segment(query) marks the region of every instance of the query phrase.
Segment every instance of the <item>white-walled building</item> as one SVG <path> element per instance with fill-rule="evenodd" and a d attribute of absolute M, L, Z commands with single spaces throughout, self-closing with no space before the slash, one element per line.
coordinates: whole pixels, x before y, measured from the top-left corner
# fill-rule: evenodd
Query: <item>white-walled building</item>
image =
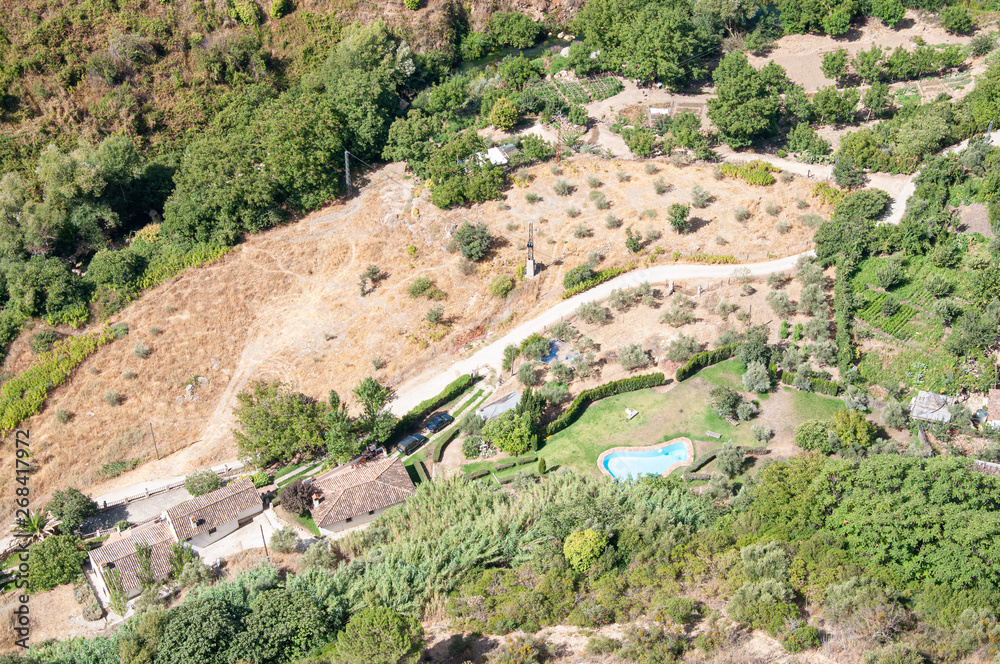
<path fill-rule="evenodd" d="M 156 580 L 165 579 L 171 571 L 172 549 L 175 540 L 165 520 L 160 519 L 122 532 L 112 533 L 102 546 L 89 552 L 90 563 L 95 573 L 95 586 L 105 602 L 111 601 L 110 584 L 119 583 L 126 600 L 136 596 L 143 590 L 139 578 L 141 573 L 140 558 L 136 546 L 150 546 L 150 561 L 152 574 Z"/>
<path fill-rule="evenodd" d="M 322 534 L 329 535 L 370 521 L 390 507 L 404 502 L 415 493 L 415 488 L 399 456 L 377 458 L 371 461 L 354 463 L 345 467 L 335 469 L 317 477 L 311 485 L 319 491 L 310 510 L 317 526 Z"/>
<path fill-rule="evenodd" d="M 196 551 L 213 543 L 232 533 L 263 511 L 263 504 L 259 492 L 248 477 L 166 510 L 164 514 L 176 541 L 188 542 Z"/>

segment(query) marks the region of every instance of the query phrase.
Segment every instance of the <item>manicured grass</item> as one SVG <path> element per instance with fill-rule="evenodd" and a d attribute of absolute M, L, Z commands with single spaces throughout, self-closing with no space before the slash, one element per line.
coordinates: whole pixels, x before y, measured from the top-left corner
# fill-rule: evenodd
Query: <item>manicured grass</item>
<path fill-rule="evenodd" d="M 291 515 L 297 523 L 308 530 L 314 535 L 318 537 L 322 535 L 321 534 L 314 520 L 310 514 L 303 515 Z"/>
<path fill-rule="evenodd" d="M 700 371 L 695 375 L 717 385 L 721 385 L 731 387 L 739 390 L 743 390 L 741 377 L 744 370 L 743 366 L 734 357 L 705 368 Z"/>
<path fill-rule="evenodd" d="M 846 408 L 842 399 L 832 397 L 811 392 L 806 392 L 787 387 L 781 387 L 784 391 L 792 393 L 793 417 L 797 423 L 809 419 L 830 419 L 835 412 Z"/>
<path fill-rule="evenodd" d="M 472 404 L 476 402 L 477 399 L 479 399 L 483 392 L 483 389 L 479 389 L 459 408 L 452 415 L 457 422 L 459 416 Z"/>
<path fill-rule="evenodd" d="M 651 389 L 613 396 L 591 404 L 585 412 L 573 425 L 544 441 L 538 454 L 546 460 L 548 467 L 567 466 L 578 472 L 598 474 L 597 459 L 602 452 L 612 447 L 627 446 L 649 446 L 678 437 L 689 437 L 694 444 L 696 455 L 700 456 L 716 449 L 729 440 L 740 446 L 757 447 L 751 431 L 753 421 L 732 425 L 718 416 L 708 404 L 709 393 L 715 384 L 702 377 L 703 372 L 660 395 Z M 781 417 L 793 426 L 806 419 L 826 418 L 843 407 L 843 401 L 832 397 L 783 388 L 791 392 L 791 407 Z M 716 372 L 707 374 L 721 382 L 728 380 L 726 367 L 714 368 Z M 624 407 L 640 411 L 632 420 L 625 420 Z M 707 437 L 708 430 L 721 434 L 719 439 Z"/>
<path fill-rule="evenodd" d="M 277 483 L 281 478 L 294 472 L 306 465 L 313 462 L 311 461 L 306 461 L 300 463 L 287 466 L 275 472 L 274 477 Z"/>

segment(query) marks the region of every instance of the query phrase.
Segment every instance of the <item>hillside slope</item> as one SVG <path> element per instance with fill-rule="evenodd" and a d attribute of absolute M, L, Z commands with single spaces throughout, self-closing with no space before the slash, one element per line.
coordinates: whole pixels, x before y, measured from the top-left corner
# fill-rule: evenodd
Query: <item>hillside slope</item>
<path fill-rule="evenodd" d="M 531 206 L 520 189 L 509 192 L 504 210 L 492 203 L 449 211 L 436 210 L 396 164 L 375 172 L 360 196 L 293 223 L 252 237 L 211 266 L 192 270 L 144 295 L 115 318 L 129 325 L 130 335 L 97 351 L 79 367 L 71 380 L 52 393 L 42 413 L 26 422 L 39 453 L 34 489 L 38 497 L 58 486 L 72 485 L 94 493 L 235 458 L 232 412 L 238 394 L 252 379 L 283 380 L 310 396 L 324 400 L 331 388 L 351 400 L 349 391 L 368 374 L 403 391 L 421 388 L 407 381 L 437 367 L 441 370 L 473 350 L 478 342 L 548 308 L 561 295 L 563 274 L 597 249 L 605 255 L 603 266 L 621 265 L 630 260 L 624 243 L 626 227 L 659 231 L 663 237 L 646 248 L 650 264 L 672 262 L 672 253 L 726 251 L 713 238 L 741 239 L 739 261 L 754 262 L 797 253 L 809 247 L 813 230 L 800 222 L 794 199 L 812 200 L 814 211 L 823 212 L 804 178 L 750 190 L 739 180 L 714 181 L 705 166 L 678 168 L 662 163 L 659 174 L 646 174 L 637 162 L 617 162 L 583 157 L 563 164 L 563 175 L 576 189 L 566 198 L 551 193 L 556 177 L 546 165 L 533 167 L 531 190 L 543 199 Z M 495 250 L 467 277 L 461 272 L 461 255 L 447 253 L 448 233 L 465 220 L 484 221 L 499 239 Z M 489 294 L 488 285 L 497 274 L 512 274 L 524 258 L 525 221 L 536 220 L 536 258 L 544 268 L 538 278 L 521 283 L 506 301 Z M 665 209 L 672 203 L 689 201 L 691 185 L 700 182 L 711 188 L 715 201 L 697 213 L 696 231 L 682 237 L 670 230 Z M 613 215 L 625 222 L 620 228 L 606 229 L 604 215 L 587 201 L 585 178 L 589 174 L 600 178 Z M 447 296 L 440 302 L 406 296 L 407 285 L 417 276 L 428 276 Z M 104 463 L 131 458 L 145 459 L 138 469 L 101 485 L 98 471 Z M 357 279 L 369 264 L 389 273 L 370 295 L 360 297 Z M 5 366 L 8 371 L 30 363 L 26 333 L 14 346 Z M 426 310 L 441 304 L 448 326 L 432 327 L 422 319 Z M 783 234 L 775 230 L 776 218 L 762 211 L 773 200 L 791 229 Z M 738 203 L 755 212 L 748 222 L 735 222 L 731 211 Z M 661 177 L 675 185 L 669 192 L 657 196 L 651 181 Z M 145 360 L 133 353 L 137 344 L 147 344 L 153 351 Z M 104 402 L 107 391 L 116 391 L 123 400 L 117 407 Z M 148 423 L 153 427 L 162 461 L 156 462 Z M 619 167 L 632 175 L 620 183 L 614 173 Z M 563 210 L 572 204 L 582 211 L 572 219 Z M 56 414 L 63 409 L 73 417 L 61 425 Z M 641 214 L 647 210 L 660 210 L 656 218 Z M 580 225 L 591 235 L 577 237 Z M 386 364 L 376 371 L 376 357 Z M 666 251 L 654 257 L 655 245 Z"/>

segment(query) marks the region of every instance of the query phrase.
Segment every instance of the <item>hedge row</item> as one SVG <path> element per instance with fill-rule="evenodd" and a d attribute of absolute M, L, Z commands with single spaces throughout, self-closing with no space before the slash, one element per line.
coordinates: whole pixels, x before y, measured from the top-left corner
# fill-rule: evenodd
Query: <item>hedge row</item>
<path fill-rule="evenodd" d="M 434 462 L 440 462 L 443 456 L 444 449 L 460 432 L 459 428 L 456 424 L 450 431 L 445 434 L 435 443 L 432 458 Z"/>
<path fill-rule="evenodd" d="M 428 482 L 428 476 L 425 468 L 420 460 L 417 460 L 413 465 L 416 472 L 419 478 L 420 482 Z"/>
<path fill-rule="evenodd" d="M 700 253 L 696 253 L 683 255 L 678 252 L 674 252 L 674 261 L 682 259 L 690 262 L 708 264 L 734 264 L 738 263 L 737 258 L 731 255 L 719 255 Z"/>
<path fill-rule="evenodd" d="M 42 354 L 37 362 L 4 384 L 0 390 L 0 435 L 6 435 L 15 429 L 20 422 L 38 413 L 43 406 L 49 392 L 64 382 L 78 365 L 101 346 L 115 339 L 115 335 L 110 327 L 105 327 L 101 332 L 70 337 L 56 344 L 51 351 Z"/>
<path fill-rule="evenodd" d="M 853 265 L 847 259 L 842 259 L 838 262 L 834 293 L 834 319 L 836 328 L 835 339 L 838 349 L 837 359 L 839 372 L 842 379 L 848 376 L 849 369 L 854 366 L 855 350 L 852 331 L 853 315 L 849 282 L 854 271 Z"/>
<path fill-rule="evenodd" d="M 624 266 L 607 268 L 598 272 L 590 279 L 579 283 L 563 292 L 561 296 L 564 299 L 571 297 L 627 272 L 634 270 L 637 266 L 633 263 L 629 263 Z"/>
<path fill-rule="evenodd" d="M 539 476 L 537 471 L 529 471 L 520 473 L 504 478 L 500 480 L 501 484 L 508 484 L 513 482 L 521 478 L 529 478 L 537 479 Z"/>
<path fill-rule="evenodd" d="M 711 351 L 703 351 L 692 356 L 686 365 L 677 370 L 675 377 L 678 382 L 685 380 L 702 369 L 730 358 L 734 355 L 739 345 L 737 342 Z"/>
<path fill-rule="evenodd" d="M 837 396 L 840 392 L 841 387 L 838 382 L 824 380 L 819 378 L 812 377 L 810 379 L 812 391 L 833 396 Z M 782 371 L 781 376 L 781 383 L 788 385 L 793 385 L 795 380 L 796 374 L 788 371 Z"/>
<path fill-rule="evenodd" d="M 685 474 L 693 473 L 705 466 L 715 458 L 717 453 L 715 452 L 709 452 L 697 458 L 687 469 Z"/>
<path fill-rule="evenodd" d="M 582 413 L 591 402 L 622 393 L 663 385 L 665 381 L 664 374 L 660 372 L 632 377 L 606 383 L 580 393 L 563 413 L 555 420 L 547 425 L 545 435 L 550 437 L 572 424 Z"/>
<path fill-rule="evenodd" d="M 389 440 L 396 441 L 404 435 L 421 420 L 440 406 L 452 400 L 462 394 L 472 383 L 472 374 L 465 374 L 446 386 L 444 390 L 436 396 L 420 403 L 400 419 L 394 428 Z"/>

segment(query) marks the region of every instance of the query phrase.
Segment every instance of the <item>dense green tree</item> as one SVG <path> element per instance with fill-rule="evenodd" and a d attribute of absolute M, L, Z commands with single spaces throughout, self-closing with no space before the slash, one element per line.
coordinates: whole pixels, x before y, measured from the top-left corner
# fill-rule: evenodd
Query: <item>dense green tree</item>
<path fill-rule="evenodd" d="M 585 529 L 571 533 L 565 540 L 563 547 L 563 552 L 568 564 L 579 573 L 584 574 L 588 573 L 603 552 L 609 540 L 606 535 L 593 529 Z"/>
<path fill-rule="evenodd" d="M 342 402 L 335 391 L 331 391 L 328 402 L 329 408 L 325 415 L 324 426 L 324 434 L 327 452 L 339 463 L 344 463 L 354 458 L 364 449 L 364 442 L 359 434 L 357 425 L 349 416 L 346 404 Z"/>
<path fill-rule="evenodd" d="M 291 208 L 300 213 L 315 209 L 335 198 L 342 190 L 344 163 L 344 136 L 343 123 L 334 101 L 327 95 L 311 92 L 300 92 L 296 90 L 284 94 L 260 111 L 255 132 L 263 147 L 263 166 L 280 187 L 279 195 Z"/>
<path fill-rule="evenodd" d="M 870 11 L 872 15 L 880 19 L 887 26 L 893 28 L 905 16 L 905 9 L 900 0 L 870 0 Z"/>
<path fill-rule="evenodd" d="M 777 130 L 777 123 L 781 107 L 780 94 L 787 82 L 783 69 L 772 62 L 759 71 L 751 65 L 743 53 L 735 52 L 725 56 L 713 73 L 717 97 L 708 101 L 708 114 L 720 132 L 720 138 L 733 148 L 750 145 L 753 141 L 773 135 Z"/>
<path fill-rule="evenodd" d="M 845 409 L 835 412 L 833 418 L 833 431 L 844 446 L 856 450 L 865 450 L 874 442 L 876 430 L 874 424 L 867 420 L 862 410 Z"/>
<path fill-rule="evenodd" d="M 834 86 L 827 86 L 819 89 L 812 99 L 813 109 L 816 119 L 822 124 L 840 124 L 850 122 L 853 118 L 860 95 L 856 89 L 851 88 L 840 91 Z"/>
<path fill-rule="evenodd" d="M 498 417 L 488 421 L 484 426 L 482 432 L 483 437 L 489 440 L 499 449 L 513 456 L 524 454 L 532 447 L 534 436 L 530 416 L 526 413 L 519 416 L 510 410 Z"/>
<path fill-rule="evenodd" d="M 126 633 L 122 636 L 119 646 L 122 664 L 154 664 L 159 642 L 164 630 L 167 620 L 167 613 L 162 607 L 154 607 L 137 615 L 134 620 L 127 622 L 123 629 Z"/>
<path fill-rule="evenodd" d="M 42 592 L 73 581 L 82 573 L 81 565 L 88 559 L 83 541 L 73 535 L 55 535 L 31 546 L 28 552 L 28 564 L 30 568 L 28 576 L 28 587 L 31 592 Z"/>
<path fill-rule="evenodd" d="M 975 25 L 972 16 L 967 7 L 960 5 L 951 5 L 944 8 L 941 14 L 942 23 L 947 31 L 953 34 L 966 34 L 974 31 Z"/>
<path fill-rule="evenodd" d="M 836 81 L 838 81 L 846 77 L 849 68 L 848 53 L 846 49 L 841 48 L 836 50 L 825 53 L 822 58 L 821 68 L 825 76 Z"/>
<path fill-rule="evenodd" d="M 235 411 L 239 427 L 233 434 L 241 454 L 252 458 L 257 465 L 263 466 L 275 461 L 288 462 L 298 453 L 311 454 L 322 446 L 323 406 L 305 395 L 292 391 L 285 385 L 279 382 L 255 381 L 248 390 L 236 395 L 239 403 Z"/>
<path fill-rule="evenodd" d="M 388 406 L 394 395 L 391 389 L 384 386 L 369 375 L 352 391 L 362 407 L 362 413 L 358 420 L 358 424 L 364 436 L 363 440 L 365 444 L 373 443 L 379 445 L 383 444 L 391 434 L 398 418 L 389 411 Z"/>
<path fill-rule="evenodd" d="M 250 613 L 243 618 L 243 629 L 230 650 L 233 657 L 258 664 L 292 661 L 305 655 L 327 639 L 328 629 L 324 613 L 313 598 L 301 592 L 291 592 L 283 588 L 276 588 L 259 593 L 250 603 Z"/>
<path fill-rule="evenodd" d="M 486 224 L 482 222 L 472 224 L 466 220 L 453 234 L 453 238 L 458 245 L 460 251 L 465 258 L 471 261 L 477 261 L 486 256 L 493 243 L 494 239 Z"/>
<path fill-rule="evenodd" d="M 166 624 L 159 639 L 156 662 L 166 664 L 223 664 L 228 661 L 227 653 L 240 631 L 239 617 L 236 613 L 238 607 L 220 597 L 206 594 L 190 597 L 178 607 L 169 611 Z"/>
<path fill-rule="evenodd" d="M 732 441 L 727 441 L 718 451 L 716 457 L 716 467 L 729 478 L 733 478 L 741 472 L 744 461 L 744 454 L 742 450 L 732 443 Z"/>
<path fill-rule="evenodd" d="M 852 60 L 852 66 L 855 72 L 862 81 L 866 83 L 871 84 L 880 79 L 884 73 L 885 62 L 887 57 L 880 46 L 874 44 L 870 49 L 859 51 Z"/>
<path fill-rule="evenodd" d="M 8 263 L 6 271 L 6 280 L 9 297 L 6 305 L 15 312 L 28 317 L 38 317 L 45 316 L 54 323 L 71 320 L 75 316 L 86 317 L 85 306 L 86 293 L 79 277 L 71 273 L 68 267 L 58 259 L 36 255 L 22 263 Z"/>
<path fill-rule="evenodd" d="M 487 151 L 485 141 L 474 132 L 470 130 L 453 136 L 432 155 L 427 167 L 427 175 L 433 182 L 432 200 L 436 206 L 443 208 L 475 202 L 500 198 L 504 180 L 504 173 L 499 167 L 493 166 L 487 159 L 477 156 Z"/>
<path fill-rule="evenodd" d="M 61 530 L 65 533 L 69 533 L 75 530 L 82 524 L 84 520 L 97 514 L 98 510 L 97 504 L 88 496 L 73 487 L 62 490 L 58 490 L 54 492 L 50 501 L 43 510 L 51 513 L 62 522 Z"/>
<path fill-rule="evenodd" d="M 264 159 L 262 147 L 256 138 L 246 131 L 235 131 L 224 136 L 210 134 L 194 141 L 186 148 L 179 168 L 174 177 L 176 187 L 165 205 L 162 233 L 199 242 L 235 243 L 244 233 L 257 232 L 281 222 L 285 216 L 278 204 L 279 184 L 269 173 L 257 167 Z"/>
<path fill-rule="evenodd" d="M 511 12 L 497 11 L 490 16 L 487 30 L 494 42 L 501 47 L 507 46 L 520 49 L 528 48 L 536 42 L 543 30 L 542 26 L 520 12 Z"/>
<path fill-rule="evenodd" d="M 99 284 L 106 284 L 118 289 L 123 289 L 131 285 L 141 274 L 145 266 L 145 262 L 143 258 L 129 249 L 116 250 L 100 249 L 91 260 L 86 275 L 89 279 Z"/>
<path fill-rule="evenodd" d="M 691 20 L 689 7 L 680 3 L 653 3 L 645 5 L 631 23 L 627 38 L 629 43 L 628 56 L 625 60 L 625 74 L 644 82 L 662 82 L 668 89 L 677 90 L 692 78 L 699 78 L 707 73 L 707 61 L 698 56 L 712 45 L 695 27 Z"/>
<path fill-rule="evenodd" d="M 816 450 L 825 454 L 830 454 L 834 452 L 829 434 L 831 430 L 830 423 L 823 420 L 805 420 L 795 428 L 795 442 L 800 448 L 808 450 Z"/>
<path fill-rule="evenodd" d="M 402 615 L 388 608 L 377 606 L 363 609 L 353 615 L 343 631 L 338 634 L 335 649 L 336 659 L 347 664 L 417 664 L 423 655 L 423 631 L 417 618 Z"/>

